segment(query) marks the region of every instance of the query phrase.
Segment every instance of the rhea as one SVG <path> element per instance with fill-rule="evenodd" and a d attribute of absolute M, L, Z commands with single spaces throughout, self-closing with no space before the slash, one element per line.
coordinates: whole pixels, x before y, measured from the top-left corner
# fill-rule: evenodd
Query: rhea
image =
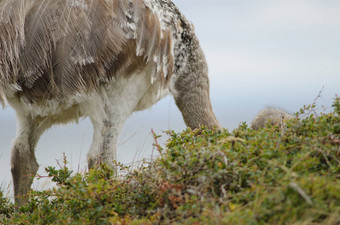
<path fill-rule="evenodd" d="M 15 202 L 20 205 L 24 204 L 38 166 L 35 156 L 35 149 L 39 139 L 45 130 L 56 124 L 64 124 L 86 116 L 91 119 L 94 130 L 92 144 L 87 155 L 88 167 L 92 168 L 101 163 L 113 164 L 116 157 L 117 140 L 124 122 L 133 112 L 150 107 L 167 94 L 171 92 L 188 128 L 196 129 L 203 125 L 209 128 L 221 128 L 213 112 L 209 95 L 209 85 L 207 64 L 192 25 L 188 21 L 170 0 L 0 0 L 0 101 L 4 106 L 7 102 L 16 111 L 17 123 L 17 135 L 13 143 L 11 155 L 11 169 L 14 186 Z"/>
<path fill-rule="evenodd" d="M 283 127 L 285 123 L 289 120 L 294 118 L 293 115 L 281 109 L 272 107 L 267 107 L 259 112 L 252 121 L 251 126 L 252 129 L 258 129 L 263 128 L 268 124 L 278 127 L 280 126 Z"/>

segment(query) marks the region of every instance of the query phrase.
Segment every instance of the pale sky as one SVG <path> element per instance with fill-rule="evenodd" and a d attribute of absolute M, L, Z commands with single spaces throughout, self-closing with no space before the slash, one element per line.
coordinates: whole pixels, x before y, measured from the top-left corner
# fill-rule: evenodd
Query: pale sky
<path fill-rule="evenodd" d="M 194 25 L 202 46 L 206 55 L 209 66 L 211 87 L 211 97 L 214 110 L 222 126 L 231 130 L 238 126 L 240 122 L 245 121 L 249 123 L 259 110 L 269 105 L 283 108 L 291 112 L 295 112 L 305 104 L 310 104 L 324 86 L 322 97 L 318 101 L 319 107 L 324 106 L 329 110 L 335 93 L 340 95 L 340 0 L 244 0 L 240 1 L 232 0 L 175 0 L 181 10 Z M 152 127 L 159 135 L 164 130 L 172 129 L 179 131 L 185 128 L 182 118 L 171 97 L 167 97 L 160 102 L 151 109 L 134 114 L 127 122 L 122 134 L 120 144 L 118 148 L 118 160 L 127 163 L 133 161 L 133 156 L 137 153 L 137 159 L 144 157 L 149 157 L 152 151 L 152 139 L 150 133 Z M 73 169 L 86 167 L 86 153 L 92 140 L 92 128 L 88 120 L 83 120 L 77 125 L 59 126 L 50 130 L 44 135 L 39 143 L 36 154 L 40 168 L 39 173 L 43 174 L 43 168 L 50 165 L 56 165 L 56 159 L 60 159 L 65 151 Z M 0 182 L 8 183 L 11 178 L 10 171 L 10 146 L 15 134 L 15 116 L 12 109 L 0 110 Z"/>

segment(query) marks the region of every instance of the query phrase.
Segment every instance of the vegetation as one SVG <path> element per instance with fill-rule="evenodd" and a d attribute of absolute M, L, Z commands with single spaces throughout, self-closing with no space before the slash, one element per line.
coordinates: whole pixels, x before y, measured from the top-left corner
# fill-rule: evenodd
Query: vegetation
<path fill-rule="evenodd" d="M 0 223 L 7 224 L 183 224 L 318 224 L 331 225 L 340 224 L 340 98 L 335 97 L 332 113 L 314 114 L 315 105 L 306 106 L 290 121 L 282 128 L 268 126 L 259 130 L 252 130 L 244 123 L 231 133 L 226 130 L 217 132 L 204 129 L 197 131 L 187 130 L 181 133 L 167 132 L 171 136 L 165 148 L 155 144 L 160 153 L 159 157 L 150 163 L 146 163 L 136 170 L 118 164 L 122 175 L 116 176 L 112 170 L 104 165 L 85 174 L 74 174 L 65 166 L 59 169 L 47 168 L 49 175 L 57 185 L 55 189 L 44 191 L 32 191 L 29 203 L 23 207 L 17 208 L 0 194 Z"/>

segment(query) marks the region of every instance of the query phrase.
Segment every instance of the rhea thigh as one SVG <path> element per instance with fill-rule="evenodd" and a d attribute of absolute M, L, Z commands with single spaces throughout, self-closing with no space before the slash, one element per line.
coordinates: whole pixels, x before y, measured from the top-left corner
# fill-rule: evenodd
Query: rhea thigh
<path fill-rule="evenodd" d="M 113 164 L 113 161 L 116 160 L 116 151 L 120 133 L 126 120 L 134 111 L 142 109 L 147 105 L 145 98 L 149 98 L 150 94 L 149 95 L 150 90 L 153 90 L 150 76 L 146 71 L 130 76 L 129 78 L 121 77 L 109 84 L 101 86 L 97 92 L 93 96 L 85 105 L 85 110 L 90 118 L 93 125 L 93 140 L 89 151 L 87 155 L 88 165 L 91 168 L 101 163 Z"/>

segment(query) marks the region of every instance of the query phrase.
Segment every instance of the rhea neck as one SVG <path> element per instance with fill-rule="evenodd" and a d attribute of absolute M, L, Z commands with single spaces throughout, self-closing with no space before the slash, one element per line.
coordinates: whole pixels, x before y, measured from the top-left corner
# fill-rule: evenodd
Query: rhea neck
<path fill-rule="evenodd" d="M 200 128 L 202 125 L 210 129 L 215 128 L 220 129 L 222 128 L 216 118 L 212 108 L 209 92 L 209 88 L 208 69 L 204 54 L 200 47 L 199 43 L 195 35 L 193 37 L 189 46 L 186 47 L 188 56 L 186 65 L 179 74 L 177 74 L 175 85 L 175 92 L 176 90 L 175 98 L 176 104 L 182 113 L 186 125 L 192 129 Z"/>

